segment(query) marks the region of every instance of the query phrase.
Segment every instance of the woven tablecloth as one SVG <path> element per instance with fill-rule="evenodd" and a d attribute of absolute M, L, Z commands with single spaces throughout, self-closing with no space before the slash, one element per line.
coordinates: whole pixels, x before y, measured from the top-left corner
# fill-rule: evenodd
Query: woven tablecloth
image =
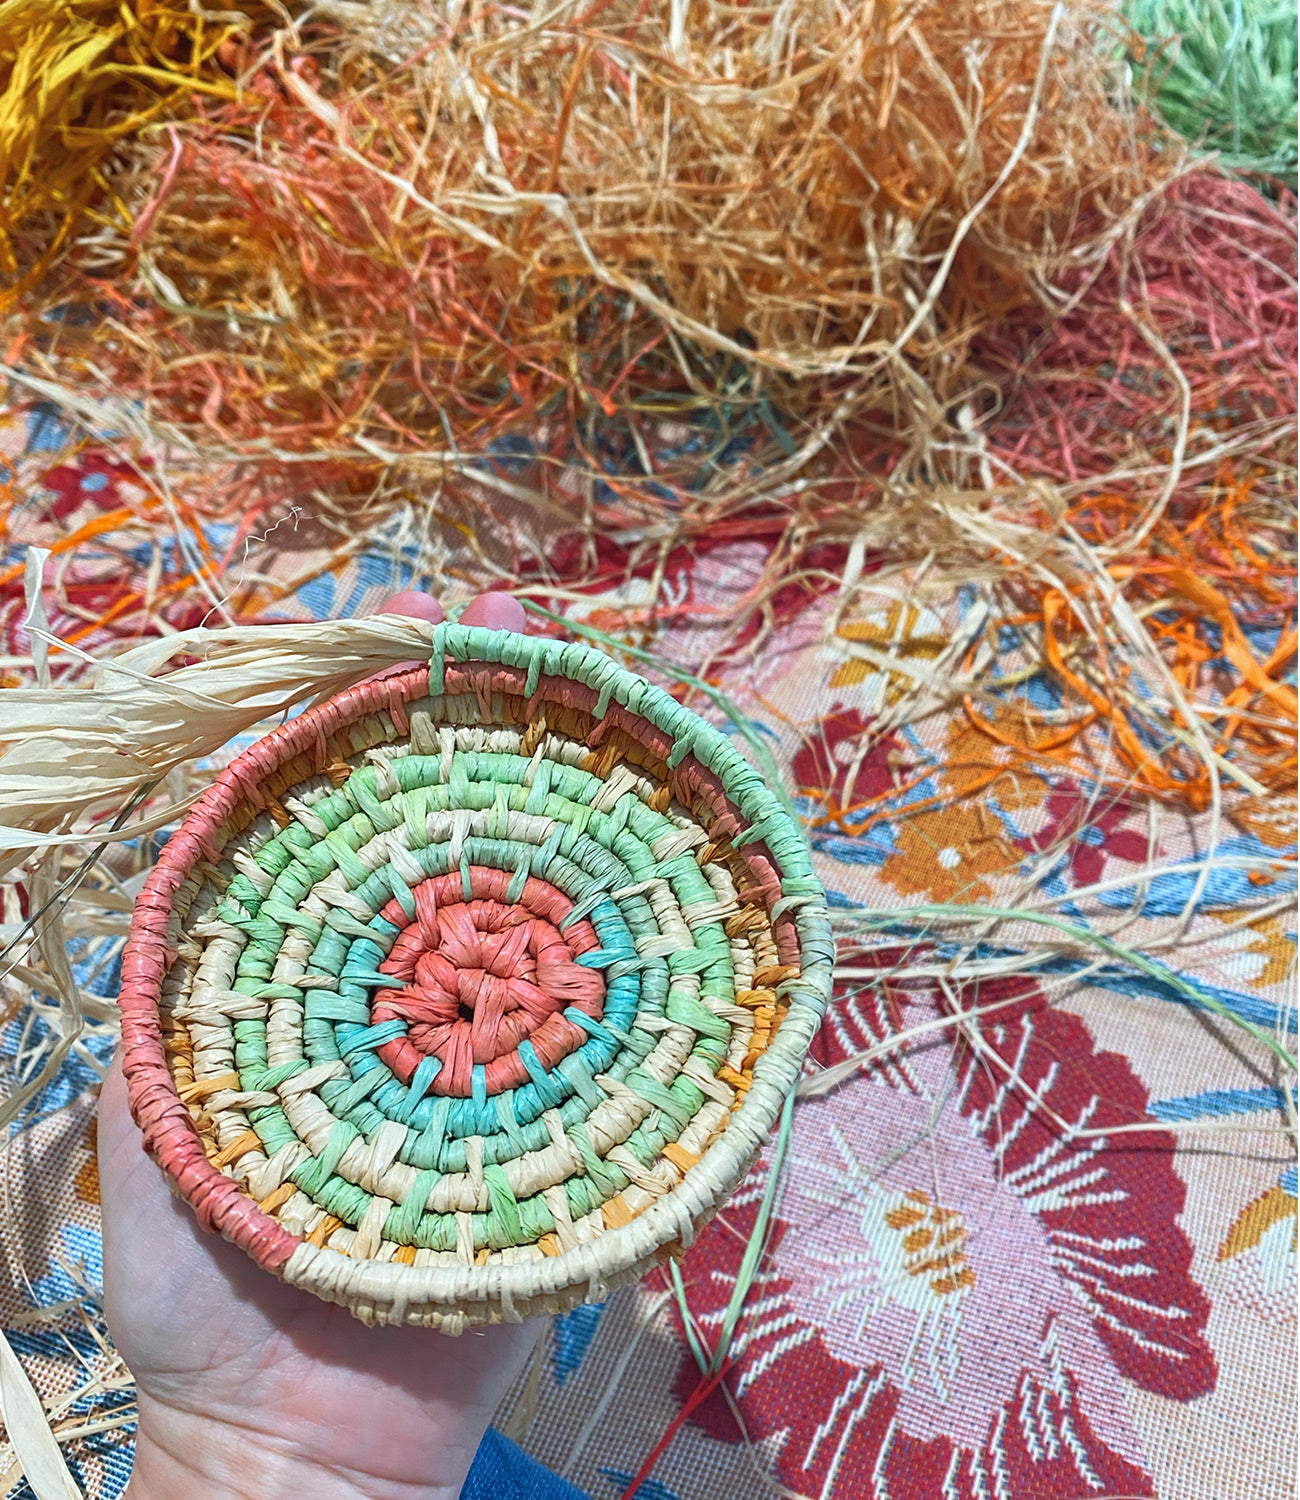
<path fill-rule="evenodd" d="M 898 909 L 962 901 L 997 908 L 1032 864 L 1043 913 L 1110 933 L 1149 965 L 1062 960 L 1036 975 L 948 977 L 959 956 L 940 947 L 882 981 L 851 959 L 815 1051 L 822 1066 L 876 1049 L 836 1090 L 799 1102 L 774 1229 L 735 1339 L 727 1382 L 692 1410 L 640 1492 L 644 1500 L 722 1500 L 771 1494 L 937 1500 L 1064 1500 L 1097 1495 L 1219 1500 L 1292 1496 L 1295 1486 L 1296 1168 L 1285 1128 L 1294 1111 L 1283 1075 L 1215 1013 L 1215 1003 L 1284 1035 L 1294 1032 L 1292 931 L 1282 916 L 1249 917 L 1286 888 L 1214 857 L 1287 852 L 1295 830 L 1241 804 L 1221 820 L 1128 804 L 1085 780 L 1018 761 L 960 711 L 945 710 L 863 741 L 914 675 L 940 658 L 978 601 L 960 589 L 919 609 L 886 592 L 852 615 L 837 614 L 833 595 L 801 596 L 780 609 L 755 663 L 720 680 L 796 789 L 833 908 Z M 119 1496 L 131 1469 L 131 1387 L 98 1314 L 102 1262 L 93 1127 L 97 1076 L 112 1043 L 96 1037 L 74 1055 L 22 1124 L 5 1158 L 5 1247 L 11 1270 L 0 1321 L 65 1437 L 66 1457 L 90 1497 Z M 130 518 L 141 491 L 107 446 L 72 453 L 57 412 L 13 410 L 2 434 L 12 499 L 0 612 L 5 656 L 24 657 L 21 548 L 101 528 L 49 567 L 52 629 L 96 651 L 144 629 L 193 627 L 206 612 L 178 552 L 148 541 Z M 595 1500 L 617 1498 L 700 1382 L 668 1281 L 658 1278 L 555 1321 L 497 1425 Z M 425 582 L 414 540 L 399 527 L 346 556 L 313 529 L 308 507 L 250 553 L 231 527 L 204 527 L 213 557 L 242 544 L 230 565 L 242 617 L 307 619 L 367 613 L 392 591 Z M 673 552 L 664 571 L 658 653 L 697 671 L 710 658 L 765 557 L 760 544 L 722 539 Z M 770 1168 L 770 1153 L 682 1264 L 687 1304 L 705 1336 L 717 1336 Z M 572 619 L 618 632 L 622 607 L 649 596 L 647 571 L 568 605 Z M 23 1011 L 9 1008 L 0 1043 L 10 1057 L 26 1046 Z M 115 970 L 80 956 L 86 987 L 111 997 Z M 878 1045 L 931 1022 L 904 1047 Z M 2 1488 L 31 1495 L 12 1467 Z"/>

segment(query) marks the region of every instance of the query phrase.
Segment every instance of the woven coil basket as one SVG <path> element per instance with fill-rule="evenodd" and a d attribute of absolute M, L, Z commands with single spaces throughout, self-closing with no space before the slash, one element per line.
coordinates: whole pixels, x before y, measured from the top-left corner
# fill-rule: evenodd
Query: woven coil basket
<path fill-rule="evenodd" d="M 560 1311 L 604 1296 L 685 1248 L 753 1162 L 795 1084 L 830 991 L 833 950 L 824 899 L 801 833 L 758 773 L 715 728 L 604 654 L 583 646 L 444 623 L 434 630 L 431 665 L 359 684 L 262 739 L 221 773 L 168 842 L 137 903 L 122 979 L 123 1058 L 133 1112 L 152 1154 L 206 1227 L 221 1232 L 272 1273 L 372 1322 L 414 1322 L 448 1330 Z"/>

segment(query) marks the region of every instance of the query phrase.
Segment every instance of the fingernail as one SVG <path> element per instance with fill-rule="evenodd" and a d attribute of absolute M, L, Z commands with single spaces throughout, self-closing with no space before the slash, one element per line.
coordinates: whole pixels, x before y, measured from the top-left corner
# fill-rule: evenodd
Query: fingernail
<path fill-rule="evenodd" d="M 522 633 L 526 631 L 526 616 L 522 606 L 512 595 L 496 592 L 487 592 L 476 597 L 465 609 L 459 618 L 459 624 L 497 630 L 514 631 Z"/>
<path fill-rule="evenodd" d="M 394 594 L 379 608 L 378 613 L 395 614 L 423 620 L 433 624 L 441 623 L 446 617 L 438 600 L 428 593 L 418 590 L 406 590 Z"/>

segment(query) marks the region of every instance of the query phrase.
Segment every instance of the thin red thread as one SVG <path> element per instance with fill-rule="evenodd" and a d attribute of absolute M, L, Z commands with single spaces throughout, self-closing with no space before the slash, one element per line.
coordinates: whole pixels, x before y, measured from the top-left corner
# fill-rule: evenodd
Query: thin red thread
<path fill-rule="evenodd" d="M 641 1486 L 649 1476 L 680 1428 L 693 1411 L 706 1399 L 729 1372 L 732 1366 L 732 1361 L 729 1356 L 718 1371 L 706 1378 L 702 1378 L 654 1447 L 623 1494 L 620 1500 L 632 1500 Z"/>

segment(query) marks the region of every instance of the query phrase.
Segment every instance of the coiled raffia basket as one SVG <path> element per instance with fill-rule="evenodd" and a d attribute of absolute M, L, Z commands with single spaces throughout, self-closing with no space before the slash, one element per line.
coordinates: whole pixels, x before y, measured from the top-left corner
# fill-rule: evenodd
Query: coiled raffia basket
<path fill-rule="evenodd" d="M 582 646 L 448 624 L 435 629 L 431 666 L 360 684 L 269 734 L 222 772 L 169 841 L 137 903 L 122 984 L 123 1059 L 133 1111 L 149 1150 L 205 1225 L 235 1242 L 267 1270 L 372 1322 L 416 1322 L 448 1329 L 560 1311 L 604 1296 L 685 1248 L 753 1162 L 793 1086 L 828 997 L 833 954 L 826 908 L 802 835 L 757 772 L 718 730 L 602 653 Z"/>

